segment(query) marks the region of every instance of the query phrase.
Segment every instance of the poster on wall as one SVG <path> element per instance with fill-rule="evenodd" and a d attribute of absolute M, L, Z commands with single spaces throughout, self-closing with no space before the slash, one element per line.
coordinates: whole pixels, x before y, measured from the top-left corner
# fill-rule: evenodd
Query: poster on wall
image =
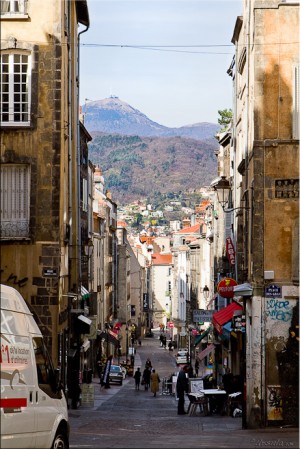
<path fill-rule="evenodd" d="M 267 419 L 270 421 L 276 421 L 283 420 L 282 409 L 282 405 L 281 386 L 279 385 L 268 385 L 267 388 Z"/>

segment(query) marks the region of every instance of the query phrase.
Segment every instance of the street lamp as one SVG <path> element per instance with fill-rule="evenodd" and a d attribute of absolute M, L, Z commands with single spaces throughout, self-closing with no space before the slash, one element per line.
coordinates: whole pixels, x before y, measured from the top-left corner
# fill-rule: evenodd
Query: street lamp
<path fill-rule="evenodd" d="M 250 210 L 250 208 L 248 207 L 240 206 L 235 208 L 231 207 L 229 207 L 225 208 L 226 205 L 229 206 L 231 205 L 231 186 L 230 181 L 225 177 L 227 176 L 221 176 L 212 181 L 210 185 L 214 190 L 216 193 L 218 202 L 220 205 L 224 213 L 229 213 L 235 210 L 239 210 L 243 209 Z"/>
<path fill-rule="evenodd" d="M 203 294 L 205 302 L 205 305 L 207 305 L 207 301 L 209 297 L 209 289 L 207 285 L 205 285 L 203 289 Z"/>
<path fill-rule="evenodd" d="M 88 273 L 88 279 L 91 279 L 91 260 L 90 260 L 93 254 L 94 249 L 94 245 L 92 239 L 89 239 L 86 245 L 84 246 L 85 254 L 86 255 L 88 264 L 87 263 Z"/>

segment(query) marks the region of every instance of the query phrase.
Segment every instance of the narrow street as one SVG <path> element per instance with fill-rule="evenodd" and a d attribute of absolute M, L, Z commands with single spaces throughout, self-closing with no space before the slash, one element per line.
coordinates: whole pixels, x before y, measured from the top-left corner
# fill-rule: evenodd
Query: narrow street
<path fill-rule="evenodd" d="M 268 445 L 277 445 L 283 447 L 298 447 L 298 429 L 286 429 L 242 430 L 242 419 L 218 415 L 204 416 L 197 411 L 197 416 L 177 415 L 177 404 L 175 396 L 162 394 L 161 389 L 156 398 L 150 391 L 145 391 L 143 386 L 136 392 L 133 377 L 126 377 L 122 387 L 112 384 L 110 389 L 101 389 L 97 378 L 93 379 L 95 398 L 93 407 L 80 407 L 76 410 L 69 410 L 69 414 L 71 430 L 70 439 L 70 448 L 197 448 L 249 448 L 263 446 L 269 441 Z M 135 368 L 139 366 L 143 372 L 146 359 L 149 357 L 161 380 L 178 371 L 174 357 L 175 351 L 171 352 L 162 348 L 156 334 L 155 338 L 142 339 L 142 346 L 137 346 L 135 361 Z M 188 398 L 186 397 L 185 405 L 186 411 L 188 406 Z"/>

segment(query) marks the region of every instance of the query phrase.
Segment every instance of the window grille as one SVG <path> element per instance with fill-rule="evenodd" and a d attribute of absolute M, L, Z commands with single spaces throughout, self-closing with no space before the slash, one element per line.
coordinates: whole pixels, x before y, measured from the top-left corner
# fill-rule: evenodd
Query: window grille
<path fill-rule="evenodd" d="M 0 199 L 1 203 L 1 218 L 0 222 L 1 238 L 20 238 L 29 237 L 30 192 L 30 170 L 28 166 L 24 165 L 9 165 L 3 164 L 1 167 L 1 195 Z"/>
<path fill-rule="evenodd" d="M 1 91 L 0 104 L 1 126 L 30 126 L 30 110 L 31 88 L 31 59 L 30 55 L 23 53 L 10 52 L 1 54 Z"/>

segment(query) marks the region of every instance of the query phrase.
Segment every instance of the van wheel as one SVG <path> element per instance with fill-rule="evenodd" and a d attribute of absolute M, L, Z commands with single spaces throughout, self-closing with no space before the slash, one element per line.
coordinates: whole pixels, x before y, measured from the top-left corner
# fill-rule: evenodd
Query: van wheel
<path fill-rule="evenodd" d="M 51 449 L 69 449 L 68 439 L 64 433 L 60 431 L 58 431 L 54 439 L 53 444 Z"/>

